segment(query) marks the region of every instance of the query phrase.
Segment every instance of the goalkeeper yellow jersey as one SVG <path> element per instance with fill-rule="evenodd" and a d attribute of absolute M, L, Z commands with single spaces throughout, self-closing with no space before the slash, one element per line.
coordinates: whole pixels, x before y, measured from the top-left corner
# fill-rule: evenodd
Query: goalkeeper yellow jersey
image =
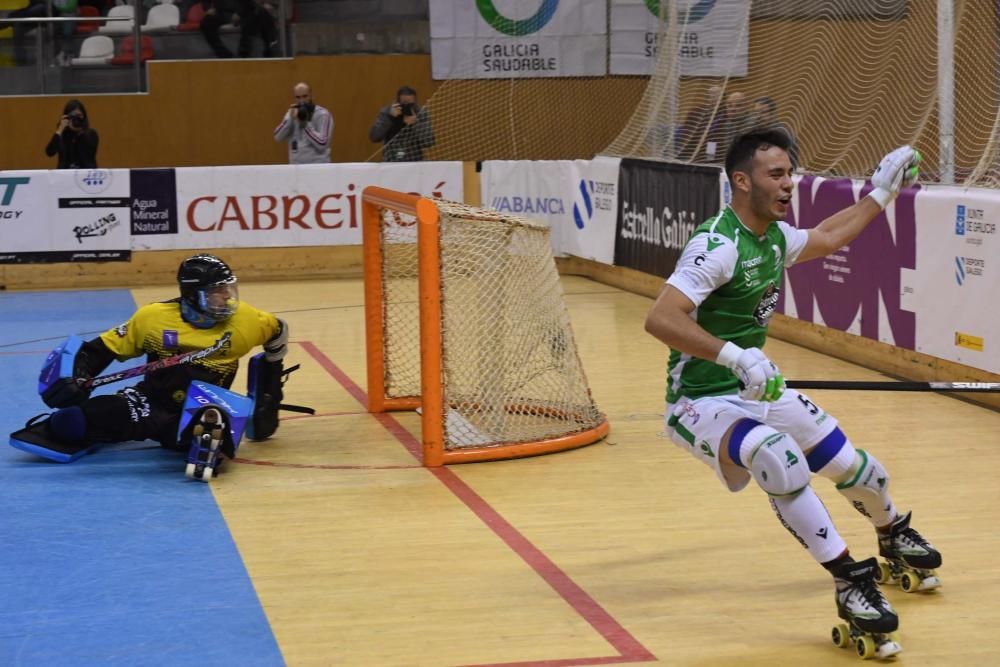
<path fill-rule="evenodd" d="M 138 309 L 128 321 L 103 333 L 100 338 L 120 362 L 145 354 L 149 362 L 211 347 L 227 333 L 231 336 L 220 350 L 206 357 L 151 373 L 145 376 L 144 387 L 152 398 L 168 398 L 176 403 L 182 403 L 189 383 L 197 378 L 229 389 L 237 371 L 240 358 L 272 338 L 279 332 L 280 324 L 274 315 L 240 302 L 236 311 L 230 318 L 207 329 L 193 326 L 182 318 L 179 299 L 149 304 Z"/>

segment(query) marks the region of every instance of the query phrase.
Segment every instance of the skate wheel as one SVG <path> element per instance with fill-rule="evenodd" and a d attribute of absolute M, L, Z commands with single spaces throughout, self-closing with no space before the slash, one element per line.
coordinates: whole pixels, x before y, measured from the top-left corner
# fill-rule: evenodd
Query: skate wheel
<path fill-rule="evenodd" d="M 891 569 L 888 563 L 884 562 L 880 562 L 879 565 L 878 578 L 878 582 L 882 584 L 889 583 L 892 579 L 892 574 Z"/>
<path fill-rule="evenodd" d="M 862 635 L 856 639 L 855 644 L 856 651 L 859 657 L 866 660 L 873 658 L 876 653 L 876 645 L 874 639 L 869 635 Z"/>
<path fill-rule="evenodd" d="M 846 648 L 850 642 L 850 636 L 848 626 L 842 623 L 833 627 L 831 634 L 832 641 L 838 648 Z"/>
<path fill-rule="evenodd" d="M 920 585 L 920 579 L 918 575 L 908 571 L 903 573 L 900 579 L 900 586 L 904 592 L 911 593 L 917 591 Z"/>
<path fill-rule="evenodd" d="M 195 463 L 187 463 L 185 471 L 185 476 L 191 479 L 195 479 L 196 467 Z"/>

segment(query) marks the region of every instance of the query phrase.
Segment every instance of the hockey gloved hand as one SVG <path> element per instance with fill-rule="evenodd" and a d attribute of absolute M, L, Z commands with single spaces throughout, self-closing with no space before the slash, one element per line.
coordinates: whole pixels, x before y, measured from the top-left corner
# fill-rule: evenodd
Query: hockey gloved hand
<path fill-rule="evenodd" d="M 875 189 L 869 194 L 883 209 L 897 197 L 901 188 L 911 185 L 916 181 L 918 174 L 918 166 L 921 160 L 921 154 L 908 145 L 898 148 L 886 155 L 882 160 L 872 176 L 871 181 Z"/>
<path fill-rule="evenodd" d="M 84 387 L 78 379 L 65 377 L 55 380 L 41 395 L 43 402 L 49 407 L 57 409 L 81 404 L 91 395 L 91 389 Z"/>
<path fill-rule="evenodd" d="M 762 401 L 776 401 L 785 391 L 785 381 L 775 364 L 768 359 L 759 348 L 744 349 L 730 342 L 726 342 L 716 359 L 717 363 L 730 369 L 740 382 L 740 397 L 745 400 Z"/>

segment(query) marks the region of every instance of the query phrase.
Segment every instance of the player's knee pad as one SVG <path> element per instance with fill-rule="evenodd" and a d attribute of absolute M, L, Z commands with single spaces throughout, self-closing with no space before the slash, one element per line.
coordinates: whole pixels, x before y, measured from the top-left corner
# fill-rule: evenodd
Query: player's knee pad
<path fill-rule="evenodd" d="M 883 506 L 886 499 L 889 483 L 889 477 L 888 473 L 879 461 L 872 455 L 858 448 L 854 463 L 848 471 L 849 476 L 835 487 L 861 512 L 870 517 L 874 516 L 872 512 L 879 512 Z"/>
<path fill-rule="evenodd" d="M 770 495 L 779 496 L 797 493 L 809 484 L 810 474 L 805 455 L 793 438 L 766 425 L 747 418 L 737 424 L 730 436 L 729 451 L 733 461 L 748 468 L 760 487 Z"/>

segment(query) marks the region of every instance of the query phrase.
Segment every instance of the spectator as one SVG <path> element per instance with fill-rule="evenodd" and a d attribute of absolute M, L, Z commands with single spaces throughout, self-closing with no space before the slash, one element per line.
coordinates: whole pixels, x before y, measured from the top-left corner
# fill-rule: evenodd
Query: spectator
<path fill-rule="evenodd" d="M 51 156 L 58 155 L 57 169 L 97 168 L 96 154 L 99 140 L 98 133 L 90 127 L 89 120 L 85 107 L 79 100 L 73 99 L 66 103 L 55 132 L 46 148 L 46 155 Z"/>
<path fill-rule="evenodd" d="M 330 163 L 330 144 L 334 123 L 331 113 L 325 108 L 313 103 L 310 86 L 303 81 L 293 87 L 294 101 L 273 134 L 276 141 L 289 141 L 289 164 Z"/>
<path fill-rule="evenodd" d="M 222 28 L 228 25 L 238 25 L 239 18 L 235 11 L 235 7 L 230 0 L 198 0 L 204 10 L 204 15 L 199 25 L 199 29 L 216 56 L 220 58 L 232 58 L 234 54 L 222 41 L 219 33 Z"/>
<path fill-rule="evenodd" d="M 394 162 L 422 161 L 424 149 L 432 147 L 435 142 L 430 114 L 426 108 L 419 105 L 416 91 L 408 86 L 403 86 L 397 92 L 395 101 L 380 110 L 369 132 L 369 137 L 372 142 L 384 141 L 383 152 L 383 160 Z"/>
<path fill-rule="evenodd" d="M 718 127 L 725 109 L 720 105 L 723 89 L 720 85 L 712 85 L 706 91 L 702 102 L 688 112 L 681 126 L 676 130 L 674 140 L 677 152 L 677 159 L 683 161 L 698 162 L 708 158 L 714 158 L 718 151 Z"/>
<path fill-rule="evenodd" d="M 799 166 L 799 149 L 794 134 L 789 126 L 778 119 L 776 102 L 768 96 L 762 96 L 755 99 L 752 111 L 752 125 L 755 130 L 766 129 L 777 129 L 787 134 L 791 142 L 788 153 L 794 170 Z"/>
<path fill-rule="evenodd" d="M 254 38 L 259 36 L 263 43 L 262 57 L 268 58 L 274 56 L 274 52 L 278 45 L 278 30 L 275 16 L 276 12 L 275 6 L 264 0 L 237 0 L 238 5 L 237 16 L 241 31 L 238 52 L 239 57 L 246 58 L 252 55 Z"/>
<path fill-rule="evenodd" d="M 717 140 L 718 148 L 717 155 L 722 158 L 735 138 L 749 131 L 753 123 L 749 100 L 745 93 L 739 92 L 732 92 L 726 99 L 724 114 L 719 123 Z"/>
<path fill-rule="evenodd" d="M 36 29 L 43 24 L 33 23 L 8 23 L 0 22 L 0 30 L 11 26 L 13 35 L 14 59 L 16 65 L 24 65 L 29 63 L 26 39 L 27 34 Z M 6 18 L 12 19 L 45 18 L 47 14 L 46 4 L 44 0 L 29 0 L 29 4 L 22 8 L 11 11 Z"/>
<path fill-rule="evenodd" d="M 271 4 L 254 0 L 199 0 L 205 12 L 199 27 L 210 47 L 218 58 L 232 58 L 234 54 L 223 42 L 219 34 L 222 27 L 231 25 L 240 27 L 240 38 L 238 48 L 239 58 L 251 57 L 254 38 L 259 36 L 263 42 L 262 57 L 272 57 L 278 42 L 277 24 L 273 13 L 274 9 Z"/>

